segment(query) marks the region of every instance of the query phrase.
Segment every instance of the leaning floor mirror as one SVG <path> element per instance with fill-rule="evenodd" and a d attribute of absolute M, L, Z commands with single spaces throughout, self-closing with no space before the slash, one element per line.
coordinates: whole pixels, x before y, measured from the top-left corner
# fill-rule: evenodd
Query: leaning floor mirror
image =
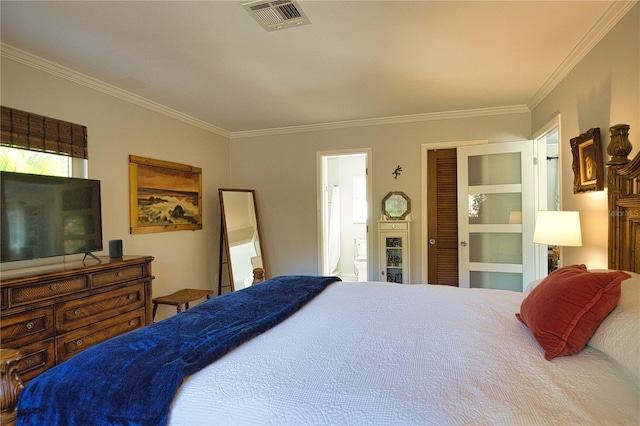
<path fill-rule="evenodd" d="M 250 286 L 255 282 L 265 279 L 264 259 L 254 190 L 236 189 L 221 189 L 219 191 L 221 211 L 221 243 L 219 273 L 219 294 L 223 294 L 222 271 L 226 264 L 228 272 L 230 291 L 236 291 Z M 222 258 L 226 254 L 226 261 Z"/>

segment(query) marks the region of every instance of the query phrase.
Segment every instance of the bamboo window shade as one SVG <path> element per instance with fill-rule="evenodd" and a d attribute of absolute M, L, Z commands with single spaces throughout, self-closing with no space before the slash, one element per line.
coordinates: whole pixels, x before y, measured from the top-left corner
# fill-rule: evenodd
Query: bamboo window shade
<path fill-rule="evenodd" d="M 84 126 L 31 113 L 7 107 L 1 105 L 1 122 L 0 145 L 11 147 L 70 156 L 78 158 L 88 159 L 87 138 L 87 128 Z"/>

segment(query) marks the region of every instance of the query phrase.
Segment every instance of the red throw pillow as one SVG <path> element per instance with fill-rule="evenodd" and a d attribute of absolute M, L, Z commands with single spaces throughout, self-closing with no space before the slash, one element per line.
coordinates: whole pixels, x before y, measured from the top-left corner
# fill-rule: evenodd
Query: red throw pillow
<path fill-rule="evenodd" d="M 545 359 L 550 360 L 555 357 L 576 354 L 584 348 L 602 321 L 615 307 L 620 297 L 622 281 L 630 277 L 622 271 L 602 272 L 588 272 L 585 265 L 574 265 L 556 269 L 536 287 L 522 302 L 520 312 L 515 316 L 528 327 L 537 341 L 545 351 Z"/>

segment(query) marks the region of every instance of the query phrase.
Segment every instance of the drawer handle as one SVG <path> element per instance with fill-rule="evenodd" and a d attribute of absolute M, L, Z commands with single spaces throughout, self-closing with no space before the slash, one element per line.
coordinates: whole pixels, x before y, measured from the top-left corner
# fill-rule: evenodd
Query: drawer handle
<path fill-rule="evenodd" d="M 130 294 L 127 296 L 129 300 L 130 300 L 134 299 L 134 295 L 132 294 Z"/>
<path fill-rule="evenodd" d="M 80 316 L 82 313 L 83 312 L 79 309 L 77 309 L 74 311 L 74 315 L 76 316 Z"/>
<path fill-rule="evenodd" d="M 32 366 L 35 362 L 34 358 L 32 357 L 29 358 L 25 360 L 27 361 L 25 361 L 27 366 Z"/>
<path fill-rule="evenodd" d="M 130 320 L 129 323 L 130 326 L 134 326 L 136 323 L 136 321 L 134 320 Z"/>
<path fill-rule="evenodd" d="M 29 330 L 33 329 L 35 325 L 33 321 L 31 321 L 26 324 L 26 328 Z"/>
<path fill-rule="evenodd" d="M 118 277 L 122 277 L 124 275 L 123 271 L 118 271 L 117 274 Z"/>
<path fill-rule="evenodd" d="M 54 291 L 58 289 L 58 285 L 56 284 L 52 284 L 50 287 L 51 290 Z"/>
<path fill-rule="evenodd" d="M 83 345 L 83 341 L 80 339 L 76 341 L 76 346 L 80 347 L 81 346 Z"/>

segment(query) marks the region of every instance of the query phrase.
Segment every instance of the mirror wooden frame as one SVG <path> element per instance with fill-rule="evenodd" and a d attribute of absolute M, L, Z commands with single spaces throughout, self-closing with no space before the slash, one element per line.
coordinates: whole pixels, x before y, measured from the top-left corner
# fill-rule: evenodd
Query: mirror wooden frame
<path fill-rule="evenodd" d="M 229 216 L 233 207 L 228 203 L 225 207 L 225 194 L 232 193 L 246 193 L 253 204 L 253 209 L 247 213 L 249 214 L 253 213 L 253 217 L 248 217 L 248 222 L 253 225 L 253 234 L 246 239 L 252 242 L 256 251 L 256 255 L 262 259 L 259 265 L 251 265 L 254 280 L 252 284 L 260 281 L 266 279 L 265 260 L 260 227 L 256 202 L 255 191 L 250 189 L 241 189 L 219 188 L 219 196 L 221 212 L 220 256 L 219 273 L 219 289 L 218 294 L 222 294 L 222 289 L 223 265 L 227 264 L 229 285 L 232 292 L 236 290 L 234 279 L 234 261 L 231 256 L 230 232 L 238 231 L 230 228 L 229 223 Z M 243 261 L 236 259 L 236 269 L 241 268 L 237 261 Z M 251 262 L 252 258 L 248 258 L 246 262 Z M 225 262 L 222 255 L 226 255 L 226 262 Z"/>

